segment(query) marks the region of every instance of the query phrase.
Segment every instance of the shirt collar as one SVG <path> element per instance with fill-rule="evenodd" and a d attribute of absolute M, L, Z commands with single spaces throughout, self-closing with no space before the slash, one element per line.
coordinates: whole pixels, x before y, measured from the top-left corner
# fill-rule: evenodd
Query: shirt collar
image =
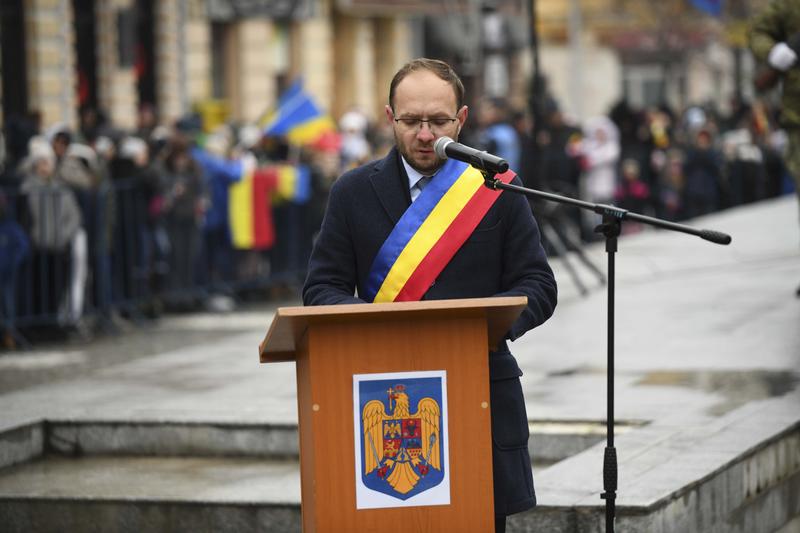
<path fill-rule="evenodd" d="M 401 156 L 401 160 L 406 172 L 408 179 L 408 187 L 410 191 L 416 184 L 424 175 L 419 172 L 415 169 L 406 161 L 405 157 Z"/>

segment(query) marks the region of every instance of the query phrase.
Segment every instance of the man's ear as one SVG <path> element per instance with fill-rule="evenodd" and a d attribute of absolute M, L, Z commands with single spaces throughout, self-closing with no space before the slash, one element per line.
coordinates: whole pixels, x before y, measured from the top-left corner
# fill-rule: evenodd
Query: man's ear
<path fill-rule="evenodd" d="M 392 109 L 390 105 L 387 104 L 385 107 L 385 112 L 389 123 L 391 126 L 394 120 L 394 114 Z"/>
<path fill-rule="evenodd" d="M 468 106 L 463 105 L 457 113 L 458 123 L 458 132 L 460 132 L 466 121 L 468 116 L 469 112 Z"/>

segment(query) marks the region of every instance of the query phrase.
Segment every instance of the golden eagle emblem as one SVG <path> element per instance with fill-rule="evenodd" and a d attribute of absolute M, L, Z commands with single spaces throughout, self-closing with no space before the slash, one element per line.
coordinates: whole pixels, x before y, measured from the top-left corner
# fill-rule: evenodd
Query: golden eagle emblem
<path fill-rule="evenodd" d="M 387 389 L 388 403 L 388 411 L 383 401 L 375 399 L 368 401 L 362 410 L 363 452 L 364 477 L 376 472 L 378 479 L 383 480 L 397 493 L 405 495 L 414 490 L 421 481 L 433 474 L 440 474 L 432 477 L 440 479 L 441 473 L 441 412 L 439 404 L 432 397 L 423 397 L 417 404 L 416 412 L 410 413 L 410 404 L 405 385 L 399 384 Z"/>

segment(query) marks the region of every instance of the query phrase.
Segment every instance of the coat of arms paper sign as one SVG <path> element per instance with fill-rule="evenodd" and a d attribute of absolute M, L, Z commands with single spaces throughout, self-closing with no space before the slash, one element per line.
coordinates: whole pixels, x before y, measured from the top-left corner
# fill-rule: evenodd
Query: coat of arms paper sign
<path fill-rule="evenodd" d="M 445 505 L 450 503 L 446 389 L 446 371 L 426 371 L 354 375 L 353 378 L 357 509 L 433 505 Z"/>

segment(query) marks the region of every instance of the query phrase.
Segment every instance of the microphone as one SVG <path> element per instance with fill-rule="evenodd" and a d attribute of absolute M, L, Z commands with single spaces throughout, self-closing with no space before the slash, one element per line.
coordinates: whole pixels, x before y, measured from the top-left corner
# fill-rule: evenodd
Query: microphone
<path fill-rule="evenodd" d="M 434 151 L 440 158 L 444 159 L 451 158 L 468 163 L 477 169 L 482 171 L 503 174 L 509 169 L 508 163 L 503 159 L 487 152 L 478 150 L 459 143 L 450 138 L 445 136 L 437 139 L 434 144 Z"/>

